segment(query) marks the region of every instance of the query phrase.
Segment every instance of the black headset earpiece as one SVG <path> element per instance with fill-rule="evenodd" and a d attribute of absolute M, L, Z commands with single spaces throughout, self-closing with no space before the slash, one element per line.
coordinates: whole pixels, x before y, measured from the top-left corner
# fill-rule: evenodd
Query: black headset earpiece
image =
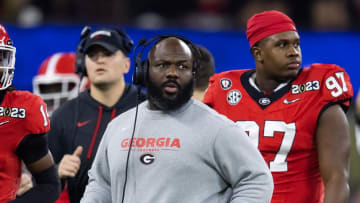
<path fill-rule="evenodd" d="M 146 68 L 145 70 L 144 61 L 142 61 L 142 54 L 143 50 L 146 46 L 145 45 L 147 42 L 148 41 L 144 38 L 142 38 L 135 47 L 133 55 L 135 63 L 135 68 L 132 79 L 133 84 L 137 85 L 141 87 L 145 87 L 146 85 L 146 80 L 145 76 L 147 75 L 147 72 L 143 72 L 148 70 Z M 141 47 L 142 45 L 142 49 L 138 52 L 137 56 L 136 53 L 139 47 Z M 147 61 L 146 59 L 145 61 Z"/>
<path fill-rule="evenodd" d="M 75 73 L 76 72 L 79 76 L 81 80 L 83 76 L 87 76 L 87 74 L 85 64 L 85 51 L 84 49 L 86 42 L 89 38 L 91 32 L 91 28 L 89 26 L 85 26 L 82 31 L 80 37 L 80 41 L 77 47 L 76 52 Z"/>
<path fill-rule="evenodd" d="M 199 50 L 196 45 L 189 40 L 184 37 L 178 35 L 174 35 L 168 34 L 170 35 L 159 35 L 154 37 L 147 41 L 145 38 L 142 38 L 136 46 L 134 50 L 134 58 L 136 54 L 135 63 L 135 70 L 133 76 L 133 84 L 138 85 L 144 87 L 146 87 L 148 74 L 149 63 L 148 59 L 142 60 L 142 56 L 145 49 L 148 46 L 154 42 L 157 43 L 167 38 L 172 37 L 178 38 L 187 44 L 191 50 L 194 56 L 193 67 L 193 71 L 195 75 L 198 69 L 199 65 L 199 60 L 201 56 L 201 54 Z M 138 48 L 143 47 L 139 50 L 137 56 L 136 53 Z"/>
<path fill-rule="evenodd" d="M 126 53 L 130 53 L 134 43 L 132 39 L 123 31 L 119 29 L 114 29 L 119 36 L 121 37 L 123 45 L 125 49 Z"/>

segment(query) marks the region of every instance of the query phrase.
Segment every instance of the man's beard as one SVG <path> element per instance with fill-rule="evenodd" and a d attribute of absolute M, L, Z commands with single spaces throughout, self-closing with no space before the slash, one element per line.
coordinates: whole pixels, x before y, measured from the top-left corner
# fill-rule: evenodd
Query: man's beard
<path fill-rule="evenodd" d="M 147 88 L 147 93 L 150 104 L 161 110 L 167 111 L 171 111 L 175 110 L 179 108 L 189 101 L 193 94 L 194 87 L 194 80 L 192 79 L 182 87 L 177 83 L 176 84 L 178 89 L 178 93 L 175 98 L 170 98 L 165 95 L 164 95 L 163 91 L 165 83 L 164 83 L 159 86 L 155 84 L 151 81 L 148 81 Z"/>

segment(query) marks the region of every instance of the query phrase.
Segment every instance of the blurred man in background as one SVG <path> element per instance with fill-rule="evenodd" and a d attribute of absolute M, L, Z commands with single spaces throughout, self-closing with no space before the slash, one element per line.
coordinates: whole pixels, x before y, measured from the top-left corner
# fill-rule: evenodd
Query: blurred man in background
<path fill-rule="evenodd" d="M 214 58 L 210 51 L 204 47 L 200 45 L 196 45 L 200 53 L 199 66 L 199 70 L 198 72 L 195 76 L 195 84 L 194 88 L 193 97 L 194 98 L 200 101 L 202 101 L 204 97 L 205 92 L 208 87 L 209 82 L 209 78 L 214 74 L 215 70 L 215 65 Z"/>
<path fill-rule="evenodd" d="M 79 91 L 80 80 L 79 76 L 75 72 L 75 62 L 76 58 L 75 53 L 58 52 L 48 57 L 43 61 L 39 67 L 37 75 L 33 79 L 33 93 L 40 96 L 46 103 L 48 115 L 51 116 L 54 111 L 61 105 L 68 100 L 72 98 L 76 97 Z M 25 169 L 22 175 L 21 180 L 20 186 L 17 192 L 17 195 L 20 196 L 27 191 L 33 187 L 33 183 L 31 179 L 31 176 L 26 169 Z M 55 203 L 64 203 L 69 202 L 66 187 L 61 194 L 59 200 Z M 85 87 L 80 87 L 81 92 Z"/>
<path fill-rule="evenodd" d="M 50 149 L 54 155 L 55 162 L 58 164 L 58 173 L 63 182 L 67 181 L 69 197 L 71 203 L 76 203 L 80 201 L 88 181 L 88 173 L 96 153 L 98 147 L 108 123 L 118 115 L 136 105 L 139 96 L 142 101 L 145 95 L 137 93 L 137 88 L 124 82 L 124 75 L 130 70 L 130 59 L 127 55 L 130 53 L 133 43 L 131 39 L 124 32 L 114 29 L 101 29 L 91 33 L 89 29 L 85 29 L 81 37 L 76 56 L 76 68 L 81 76 L 87 76 L 90 82 L 90 86 L 88 90 L 84 91 L 73 99 L 67 102 L 55 111 L 51 118 L 52 127 L 48 133 Z"/>
<path fill-rule="evenodd" d="M 47 105 L 47 109 L 49 116 L 61 105 L 72 98 L 76 97 L 79 91 L 80 80 L 79 76 L 75 72 L 75 53 L 55 53 L 49 57 L 44 60 L 40 66 L 37 74 L 33 79 L 33 93 L 40 96 L 44 100 Z"/>
<path fill-rule="evenodd" d="M 71 99 L 76 97 L 78 93 L 86 89 L 88 80 L 85 76 L 81 82 L 79 75 L 75 73 L 75 65 L 76 57 L 75 53 L 71 52 L 68 53 L 64 52 L 58 52 L 46 58 L 41 64 L 38 70 L 37 74 L 33 79 L 33 92 L 43 98 L 43 99 L 47 105 L 47 109 L 49 116 L 61 105 L 67 101 Z M 66 184 L 64 189 L 56 203 L 64 203 L 69 202 Z"/>

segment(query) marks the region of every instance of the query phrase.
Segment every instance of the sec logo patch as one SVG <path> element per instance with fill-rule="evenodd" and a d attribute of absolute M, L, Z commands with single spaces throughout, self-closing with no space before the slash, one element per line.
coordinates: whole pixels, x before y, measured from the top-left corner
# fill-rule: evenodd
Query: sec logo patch
<path fill-rule="evenodd" d="M 229 89 L 232 85 L 232 83 L 230 79 L 226 78 L 222 78 L 220 81 L 220 85 L 223 90 L 225 90 Z"/>
<path fill-rule="evenodd" d="M 228 92 L 227 96 L 227 100 L 230 105 L 234 105 L 238 104 L 241 99 L 242 95 L 241 95 L 240 91 L 236 90 L 232 90 Z"/>

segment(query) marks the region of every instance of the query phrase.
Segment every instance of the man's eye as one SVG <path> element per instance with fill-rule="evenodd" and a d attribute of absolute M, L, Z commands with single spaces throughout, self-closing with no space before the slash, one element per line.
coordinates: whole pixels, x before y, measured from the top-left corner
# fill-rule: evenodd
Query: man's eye
<path fill-rule="evenodd" d="M 92 52 L 91 52 L 87 53 L 87 54 L 89 58 L 92 58 L 96 55 Z"/>
<path fill-rule="evenodd" d="M 105 56 L 109 56 L 108 57 L 113 55 L 114 54 L 108 51 L 105 51 L 103 52 Z"/>
<path fill-rule="evenodd" d="M 161 68 L 161 69 L 165 67 L 166 67 L 164 63 L 161 63 L 156 65 L 157 68 Z"/>
<path fill-rule="evenodd" d="M 280 42 L 278 46 L 281 48 L 283 48 L 287 45 L 286 44 L 285 42 L 281 42 L 281 44 Z"/>
<path fill-rule="evenodd" d="M 185 70 L 189 68 L 187 66 L 183 64 L 179 64 L 178 67 L 180 70 Z"/>

